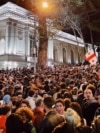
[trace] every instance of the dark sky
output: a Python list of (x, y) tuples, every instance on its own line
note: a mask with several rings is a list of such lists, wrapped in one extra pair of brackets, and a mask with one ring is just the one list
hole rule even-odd
[(7, 2), (19, 3), (20, 2), (21, 3), (27, 1), (28, 2), (30, 0), (0, 0), (0, 5), (5, 4)]
[[(35, 13), (36, 13), (36, 9), (34, 8), (30, 2), (30, 0), (0, 0), (0, 5), (2, 5), (8, 2), (12, 2), (16, 4), (29, 10)], [(85, 38), (86, 41), (89, 42), (87, 41), (91, 42), (90, 29), (86, 28), (87, 29), (83, 31), (84, 33), (83, 34)], [(94, 42), (100, 42), (100, 32), (98, 32), (92, 31), (92, 34)], [(97, 14), (98, 13), (93, 12), (96, 13), (93, 15), (95, 15), (97, 19), (97, 16), (99, 16), (99, 20), (98, 18), (99, 21), (96, 22), (100, 22), (100, 12)], [(100, 4), (100, 0), (92, 0), (95, 1), (99, 1)], [(100, 28), (99, 29), (100, 25), (98, 26), (99, 30)], [(92, 22), (94, 19), (91, 20), (91, 21)], [(96, 14), (98, 15), (96, 16), (95, 14)]]
[(27, 9), (31, 9), (30, 6), (31, 6), (30, 1), (31, 0), (0, 0), (0, 5), (2, 5), (8, 2), (12, 2), (23, 7)]
[(0, 5), (2, 5), (9, 1), (12, 2), (14, 2), (14, 0), (0, 0)]
[[(11, 2), (16, 4), (22, 7), (35, 13), (36, 13), (36, 8), (32, 5), (31, 0), (0, 0), (0, 5), (2, 5), (8, 2)], [(33, 1), (34, 1), (35, 0), (33, 0)]]

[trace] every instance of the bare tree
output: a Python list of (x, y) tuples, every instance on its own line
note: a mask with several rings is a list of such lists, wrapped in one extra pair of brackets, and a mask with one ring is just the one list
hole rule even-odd
[[(96, 9), (95, 8), (93, 4), (92, 0), (56, 0), (50, 0), (50, 3), (47, 4), (50, 4), (50, 10), (45, 10), (45, 11), (41, 8), (41, 0), (40, 1), (34, 0), (28, 0), (28, 3), (30, 4), (26, 4), (27, 9), (35, 13), (39, 16), (39, 25), (38, 29), (39, 33), (39, 42), (38, 61), (39, 65), (41, 65), (45, 66), (47, 62), (47, 54), (48, 40), (48, 36), (52, 36), (52, 37), (56, 34), (55, 30), (52, 31), (52, 29), (57, 29), (60, 30), (67, 32), (71, 30), (71, 28), (73, 32), (76, 37), (77, 45), (77, 48), (79, 48), (78, 46), (79, 46), (78, 42), (77, 37), (78, 36), (83, 39), (84, 44), (86, 50), (86, 45), (84, 39), (82, 31), (83, 26), (84, 26), (83, 22), (85, 22), (87, 25), (86, 14), (88, 14), (86, 7), (86, 6), (91, 7), (92, 10)], [(91, 26), (91, 23), (88, 23), (88, 26), (93, 28), (96, 28), (93, 26)], [(22, 0), (22, 3), (20, 4), (24, 5), (25, 0)], [(52, 20), (53, 21), (47, 21), (50, 23), (47, 23), (46, 19)], [(85, 17), (83, 17), (84, 15), (85, 12)], [(92, 39), (91, 39), (92, 41), (94, 40)]]
[(81, 38), (83, 39), (84, 44), (85, 46), (85, 42), (83, 37), (82, 28), (81, 22), (82, 22), (84, 18), (83, 17), (82, 15), (78, 13), (79, 14), (75, 13), (75, 11), (76, 9), (82, 7), (83, 7), (84, 2), (81, 1), (83, 0), (57, 0), (55, 4), (56, 6), (56, 11), (53, 15), (52, 13), (52, 16), (57, 16), (55, 17), (50, 17), (52, 18), (52, 22), (54, 27), (60, 30), (62, 30), (66, 32), (72, 29), (72, 32), (73, 30), (75, 36), (77, 37), (77, 35)]

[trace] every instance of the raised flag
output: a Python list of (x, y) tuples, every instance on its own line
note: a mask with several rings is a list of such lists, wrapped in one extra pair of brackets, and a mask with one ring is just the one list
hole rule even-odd
[(97, 59), (96, 55), (93, 50), (89, 50), (86, 54), (85, 56), (85, 60), (87, 60), (91, 65), (95, 65), (97, 61)]

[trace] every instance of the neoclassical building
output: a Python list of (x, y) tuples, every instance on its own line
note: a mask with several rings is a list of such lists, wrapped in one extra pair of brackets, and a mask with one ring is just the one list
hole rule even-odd
[[(37, 25), (38, 26), (37, 16), (36, 16), (27, 10), (14, 4), (10, 2), (8, 2), (0, 7), (0, 68), (7, 68), (5, 67), (13, 68), (27, 66), (32, 66), (34, 63), (33, 55), (34, 43), (37, 47), (37, 54), (38, 52), (39, 40), (35, 38), (38, 38), (38, 33), (35, 29)], [(47, 53), (48, 61), (50, 61), (54, 63), (62, 63), (60, 64), (67, 63), (76, 63), (83, 62), (84, 58), (84, 46), (83, 41), (79, 38), (77, 38), (72, 35), (59, 31), (58, 31), (54, 38), (49, 37), (48, 42), (48, 51)], [(38, 61), (37, 58), (36, 61)]]

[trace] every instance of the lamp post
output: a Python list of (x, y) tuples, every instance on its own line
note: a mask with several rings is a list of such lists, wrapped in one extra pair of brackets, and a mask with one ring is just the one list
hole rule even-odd
[(48, 8), (48, 3), (45, 1), (43, 1), (42, 6), (44, 8)]

